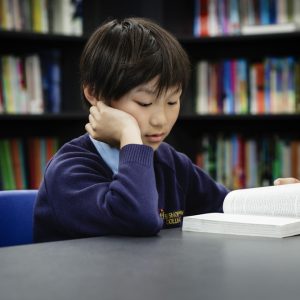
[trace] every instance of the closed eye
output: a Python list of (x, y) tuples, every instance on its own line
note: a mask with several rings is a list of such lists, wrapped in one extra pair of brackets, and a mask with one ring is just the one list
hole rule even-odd
[(179, 102), (175, 101), (170, 101), (169, 100), (168, 105), (175, 105)]
[(136, 102), (139, 106), (146, 107), (150, 106), (152, 103), (147, 103), (136, 101)]

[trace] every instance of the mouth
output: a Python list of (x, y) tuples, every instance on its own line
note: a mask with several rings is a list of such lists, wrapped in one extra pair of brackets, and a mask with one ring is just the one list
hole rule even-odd
[(145, 135), (146, 139), (151, 143), (157, 143), (162, 141), (165, 135), (164, 133), (161, 133), (157, 134)]

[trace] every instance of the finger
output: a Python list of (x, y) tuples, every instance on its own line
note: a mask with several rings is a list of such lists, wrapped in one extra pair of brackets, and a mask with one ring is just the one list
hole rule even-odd
[(90, 110), (90, 115), (91, 113), (94, 117), (95, 116), (100, 113), (99, 112), (99, 111), (97, 106), (91, 106), (89, 112)]
[(97, 125), (97, 123), (93, 115), (91, 114), (89, 114), (89, 123), (94, 131), (95, 129), (96, 131)]
[(295, 183), (299, 183), (300, 181), (298, 179), (291, 177), (287, 177), (289, 178), (279, 178), (274, 181), (274, 185), (290, 184)]
[(91, 135), (93, 136), (94, 132), (94, 131), (90, 123), (87, 123), (85, 126), (85, 130)]

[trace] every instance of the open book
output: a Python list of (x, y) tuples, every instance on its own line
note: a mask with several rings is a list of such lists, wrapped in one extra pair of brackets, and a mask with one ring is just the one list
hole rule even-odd
[(225, 198), (223, 205), (223, 209), (224, 213), (211, 213), (185, 217), (183, 219), (182, 231), (189, 231), (229, 234), (274, 237), (278, 238), (300, 234), (300, 183), (283, 185), (243, 189), (231, 191)]

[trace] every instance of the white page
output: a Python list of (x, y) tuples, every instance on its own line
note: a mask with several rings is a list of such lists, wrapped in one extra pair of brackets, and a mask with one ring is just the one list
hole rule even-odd
[(224, 213), (238, 214), (261, 215), (281, 216), (300, 217), (300, 182), (295, 184), (292, 184), (245, 189), (237, 190), (230, 192), (225, 198), (223, 206)]
[(206, 214), (184, 217), (183, 222), (182, 230), (185, 231), (201, 232), (226, 234), (245, 235), (251, 236), (274, 237), (281, 238), (283, 237), (296, 235), (300, 234), (300, 219), (288, 217), (278, 217), (270, 216), (233, 214), (211, 213)]
[(229, 223), (248, 224), (271, 225), (283, 226), (288, 224), (295, 223), (299, 223), (299, 219), (284, 217), (263, 216), (255, 215), (245, 215), (227, 214), (213, 213), (210, 213), (206, 214), (198, 215), (187, 217), (193, 220), (205, 220), (218, 223), (221, 222), (222, 224)]

